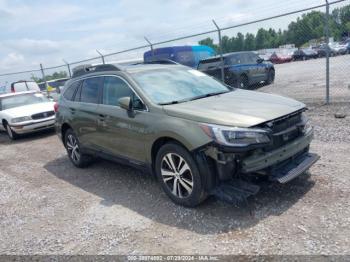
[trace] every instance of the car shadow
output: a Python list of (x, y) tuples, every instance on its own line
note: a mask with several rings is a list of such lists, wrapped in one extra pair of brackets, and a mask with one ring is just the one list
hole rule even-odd
[(121, 205), (135, 212), (156, 222), (170, 226), (192, 231), (203, 235), (229, 232), (239, 229), (252, 227), (262, 220), (270, 216), (279, 216), (289, 209), (313, 187), (314, 183), (306, 174), (284, 185), (273, 183), (262, 183), (260, 192), (239, 206), (235, 206), (221, 202), (212, 197), (196, 208), (187, 208), (176, 205), (165, 195), (155, 178), (151, 175), (147, 175), (133, 168), (102, 160), (98, 160), (88, 168), (80, 169), (73, 167), (68, 158), (64, 156), (47, 163), (44, 167), (52, 174), (58, 178), (71, 184), (83, 190), (102, 198), (101, 204), (106, 206)]
[(29, 141), (40, 139), (53, 135), (55, 133), (54, 129), (46, 129), (48, 130), (44, 130), (32, 133), (24, 134), (20, 135), (20, 137), (15, 140), (10, 140), (6, 132), (0, 132), (0, 144), (18, 144), (25, 143)]

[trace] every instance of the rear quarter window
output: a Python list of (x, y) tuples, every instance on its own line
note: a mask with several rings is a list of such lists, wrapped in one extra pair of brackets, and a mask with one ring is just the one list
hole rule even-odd
[(94, 78), (89, 78), (84, 80), (81, 88), (80, 101), (80, 102), (97, 104), (99, 100), (99, 93), (101, 89), (102, 91), (103, 85), (103, 77), (92, 77)]
[(75, 82), (74, 82), (66, 88), (63, 94), (63, 97), (68, 100), (71, 101), (75, 100), (74, 99), (74, 96), (78, 87), (81, 85), (81, 81), (77, 81)]
[(205, 60), (200, 62), (198, 66), (198, 70), (204, 70), (213, 69), (220, 66), (221, 62), (220, 58), (216, 58), (218, 59)]

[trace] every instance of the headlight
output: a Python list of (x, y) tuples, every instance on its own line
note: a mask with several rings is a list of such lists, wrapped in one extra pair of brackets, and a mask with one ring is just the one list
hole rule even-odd
[(245, 147), (251, 145), (262, 144), (266, 144), (270, 142), (270, 139), (268, 135), (268, 132), (262, 129), (246, 128), (239, 128), (206, 124), (202, 124), (201, 127), (204, 132), (210, 137), (218, 143), (224, 145), (228, 146), (241, 147)]
[(304, 112), (301, 117), (302, 129), (303, 134), (306, 134), (310, 132), (311, 130), (312, 132), (312, 127), (308, 118), (306, 114)]
[(30, 121), (31, 119), (31, 117), (27, 116), (23, 116), (25, 117), (20, 117), (14, 118), (10, 121), (13, 123), (17, 123), (21, 122)]

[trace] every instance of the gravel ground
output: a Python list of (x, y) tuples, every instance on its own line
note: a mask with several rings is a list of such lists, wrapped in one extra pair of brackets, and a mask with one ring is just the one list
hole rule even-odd
[[(52, 131), (28, 136), (15, 142), (10, 142), (4, 133), (0, 133), (0, 254), (7, 254), (212, 254), (350, 254), (350, 185), (350, 116), (342, 119), (335, 118), (334, 114), (340, 111), (348, 112), (349, 105), (345, 103), (338, 103), (328, 106), (310, 102), (309, 115), (315, 127), (315, 139), (310, 150), (317, 153), (322, 157), (310, 170), (309, 174), (298, 178), (286, 185), (272, 184), (263, 185), (261, 191), (245, 205), (237, 207), (222, 203), (212, 198), (197, 208), (189, 209), (177, 206), (170, 201), (153, 178), (131, 168), (102, 160), (85, 169), (74, 168), (67, 158), (64, 148)], [(268, 92), (278, 90), (295, 96), (293, 84), (286, 86), (279, 84), (282, 79), (278, 76), (274, 85), (261, 88)], [(293, 63), (277, 66), (281, 73), (295, 64), (298, 69), (302, 64)]]
[[(326, 58), (314, 59), (306, 61), (300, 61), (289, 63), (275, 65), (276, 73), (276, 79), (273, 85), (266, 86), (261, 89), (263, 91), (280, 94), (298, 99), (307, 103), (317, 103), (321, 101), (325, 101), (326, 91)], [(350, 102), (350, 77), (349, 73), (350, 63), (350, 55), (330, 57), (330, 93), (331, 101), (336, 102)]]

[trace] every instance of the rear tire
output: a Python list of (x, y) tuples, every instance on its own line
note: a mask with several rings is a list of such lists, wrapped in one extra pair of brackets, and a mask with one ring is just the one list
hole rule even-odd
[(169, 143), (162, 146), (158, 152), (156, 158), (155, 168), (157, 177), (164, 191), (173, 202), (180, 205), (188, 207), (194, 207), (198, 205), (206, 199), (207, 195), (205, 192), (204, 180), (199, 171), (197, 164), (191, 154), (183, 147), (175, 143)]
[(7, 122), (5, 122), (4, 125), (5, 128), (8, 136), (10, 140), (16, 140), (19, 136), (16, 132), (11, 129), (10, 124), (9, 126)]
[(248, 89), (249, 87), (249, 80), (247, 76), (245, 75), (241, 75), (239, 78), (238, 83), (237, 81), (238, 86), (236, 87), (243, 89)]
[(80, 143), (77, 137), (72, 129), (68, 129), (65, 133), (65, 135), (64, 144), (67, 151), (68, 156), (71, 161), (76, 167), (81, 168), (88, 166), (91, 162), (92, 161), (92, 157), (88, 155), (82, 153)]

